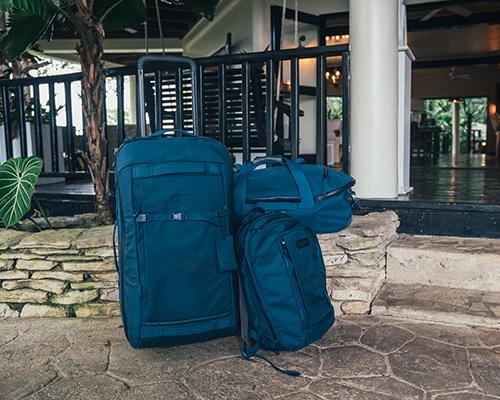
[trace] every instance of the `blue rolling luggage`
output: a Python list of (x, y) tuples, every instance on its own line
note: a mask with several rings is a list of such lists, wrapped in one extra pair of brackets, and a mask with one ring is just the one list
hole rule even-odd
[(119, 280), (122, 317), (127, 338), (133, 347), (164, 346), (204, 340), (237, 333), (236, 264), (233, 251), (232, 178), (232, 163), (226, 147), (212, 139), (178, 134), (174, 137), (164, 136), (162, 131), (148, 136), (125, 142), (116, 155), (116, 209), (119, 239)]

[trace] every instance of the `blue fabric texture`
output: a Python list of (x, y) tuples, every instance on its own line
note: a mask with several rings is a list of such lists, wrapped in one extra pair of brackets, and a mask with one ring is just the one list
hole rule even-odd
[[(352, 220), (352, 208), (355, 203), (352, 188), (355, 182), (351, 176), (320, 165), (305, 164), (302, 160), (292, 161), (280, 156), (275, 157), (262, 157), (238, 167), (238, 171), (235, 175), (235, 211), (237, 222), (241, 223), (246, 215), (254, 208), (259, 208), (270, 211), (275, 210), (283, 211), (311, 229), (316, 233), (330, 233), (339, 231), (349, 226)], [(265, 165), (269, 166), (266, 168), (257, 168)]]
[(327, 293), (325, 268), (320, 247), (314, 232), (300, 223), (295, 219), (279, 211), (269, 212), (254, 210), (247, 215), (237, 234), (236, 240), (237, 254), (240, 270), (240, 278), (248, 313), (248, 336), (254, 343), (246, 343), (244, 356), (252, 360), (259, 348), (275, 351), (284, 350), (292, 351), (297, 350), (321, 338), (334, 323), (334, 310)]
[(116, 211), (118, 226), (118, 263), (121, 311), (126, 336), (133, 347), (165, 346), (205, 340), (237, 333), (238, 316), (236, 264), (232, 244), (232, 235), (234, 230), (233, 199), (233, 176), (232, 163), (227, 149), (216, 140), (177, 133), (174, 137), (164, 136), (162, 132), (149, 136), (125, 141), (116, 155)]

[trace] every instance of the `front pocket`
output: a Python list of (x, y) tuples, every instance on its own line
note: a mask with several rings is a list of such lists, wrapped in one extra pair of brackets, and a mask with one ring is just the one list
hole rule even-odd
[(290, 259), (290, 264), (293, 269), (293, 274), (309, 320), (309, 325), (313, 325), (321, 321), (330, 311), (332, 307), (325, 288), (326, 284), (324, 274), (321, 273), (317, 251), (317, 244), (316, 239), (313, 234), (305, 230), (295, 230), (290, 232), (283, 237)]
[(141, 271), (148, 285), (143, 291), (144, 296), (143, 318), (144, 322), (152, 323), (161, 322), (172, 322), (209, 317), (230, 312), (232, 308), (231, 279), (231, 273), (221, 273), (215, 249), (215, 237), (220, 236), (221, 232), (220, 228), (209, 223), (195, 221), (171, 222), (151, 221), (141, 225), (144, 232), (144, 237), (146, 245), (145, 254), (145, 262)]
[[(222, 173), (217, 173), (218, 166), (198, 166), (187, 168), (143, 168), (135, 175), (138, 179), (134, 180), (134, 202), (137, 218), (138, 237), (141, 238), (139, 259), (141, 280), (143, 284), (141, 295), (142, 320), (143, 324), (170, 324), (175, 325), (184, 321), (203, 321), (233, 312), (232, 272), (221, 273), (216, 248), (216, 239), (225, 235), (227, 228), (226, 202)], [(146, 176), (149, 170), (153, 172), (151, 176)]]

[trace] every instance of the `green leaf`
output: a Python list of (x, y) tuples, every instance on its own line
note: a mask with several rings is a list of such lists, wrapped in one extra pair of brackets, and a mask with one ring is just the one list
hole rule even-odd
[(52, 3), (47, 0), (0, 0), (0, 11), (6, 11), (11, 10), (20, 11), (26, 14), (35, 15), (45, 19), (51, 12), (54, 8)]
[(7, 11), (12, 8), (13, 4), (13, 0), (0, 0), (0, 11), (3, 12)]
[(216, 7), (219, 1), (220, 0), (183, 0), (182, 2), (185, 6), (198, 13), (201, 14), (211, 21), (215, 15)]
[(26, 14), (22, 12), (17, 12), (11, 15), (9, 23), (10, 29), (0, 37), (0, 51), (12, 59), (20, 56), (39, 41), (49, 30), (54, 19), (54, 15), (47, 18), (42, 18), (36, 15)]
[(0, 166), (0, 218), (6, 227), (12, 226), (21, 220), (21, 219), (31, 208), (31, 198), (34, 192), (36, 182), (42, 169), (43, 161), (38, 157), (33, 156), (24, 158), (13, 158), (8, 160)]
[(142, 0), (100, 0), (94, 2), (94, 13), (97, 18), (100, 18), (104, 16), (103, 25), (105, 31), (113, 31), (136, 27), (145, 21), (146, 15), (144, 4)]

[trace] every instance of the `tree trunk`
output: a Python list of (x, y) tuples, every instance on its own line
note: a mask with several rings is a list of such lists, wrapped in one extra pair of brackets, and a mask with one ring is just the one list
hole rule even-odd
[(99, 222), (107, 224), (112, 223), (112, 218), (109, 206), (109, 173), (107, 163), (107, 141), (105, 136), (103, 120), (105, 85), (104, 67), (102, 62), (104, 33), (102, 26), (90, 12), (80, 13), (79, 18), (81, 28), (84, 33), (80, 44), (77, 48), (80, 58), (82, 70), (82, 99), (84, 118), (84, 127), (87, 135), (88, 151), (87, 158), (89, 171), (93, 181), (95, 191), (96, 209)]

